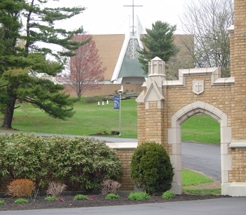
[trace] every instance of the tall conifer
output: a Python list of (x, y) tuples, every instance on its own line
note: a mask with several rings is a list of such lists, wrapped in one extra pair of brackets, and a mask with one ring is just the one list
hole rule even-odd
[[(12, 122), (15, 108), (22, 102), (28, 102), (43, 110), (51, 116), (62, 119), (73, 116), (73, 106), (69, 96), (61, 92), (63, 87), (47, 79), (40, 79), (38, 73), (44, 73), (48, 75), (54, 76), (62, 71), (64, 64), (64, 57), (73, 55), (75, 50), (85, 43), (76, 42), (71, 40), (75, 35), (83, 32), (82, 28), (72, 31), (55, 27), (55, 22), (67, 19), (79, 14), (86, 9), (82, 7), (75, 7), (71, 8), (63, 7), (59, 7), (59, 1), (56, 2), (58, 7), (54, 8), (46, 7), (48, 0), (1, 0), (0, 5), (0, 109), (4, 116), (2, 127), (7, 128), (12, 128)], [(60, 46), (62, 51), (56, 51), (51, 48), (55, 45)]]
[(171, 56), (173, 56), (177, 53), (178, 49), (177, 48), (174, 44), (174, 31), (176, 30), (176, 26), (172, 26), (167, 23), (159, 21), (157, 21), (153, 24), (152, 25), (152, 29), (146, 29), (147, 34), (141, 38), (141, 42), (142, 41), (144, 45), (143, 49), (138, 51), (140, 55), (139, 57), (139, 61), (142, 65), (143, 70), (147, 73), (148, 71), (148, 62), (150, 62), (153, 58), (157, 56), (158, 57), (164, 61), (167, 62)]

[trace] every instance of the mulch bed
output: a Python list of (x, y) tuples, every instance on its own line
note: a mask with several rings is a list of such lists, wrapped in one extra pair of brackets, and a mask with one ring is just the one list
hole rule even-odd
[(120, 193), (120, 199), (105, 199), (105, 196), (100, 194), (98, 195), (93, 195), (89, 196), (91, 200), (83, 200), (77, 201), (73, 200), (74, 196), (70, 195), (66, 195), (61, 197), (55, 201), (44, 201), (45, 196), (39, 196), (34, 203), (31, 199), (28, 204), (23, 204), (19, 205), (14, 203), (15, 198), (0, 198), (0, 199), (5, 201), (5, 205), (0, 205), (0, 211), (11, 210), (25, 210), (38, 209), (61, 208), (87, 207), (109, 206), (122, 205), (128, 205), (148, 203), (160, 203), (176, 201), (181, 201), (198, 200), (207, 199), (222, 198), (226, 196), (221, 196), (211, 195), (207, 196), (187, 195), (188, 194), (177, 195), (171, 200), (164, 199), (160, 196), (151, 196), (151, 198), (147, 200), (137, 201), (132, 201), (127, 198), (130, 193)]

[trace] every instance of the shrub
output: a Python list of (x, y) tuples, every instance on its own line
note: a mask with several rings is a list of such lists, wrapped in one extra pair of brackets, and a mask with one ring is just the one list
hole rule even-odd
[(113, 193), (110, 193), (106, 195), (105, 199), (118, 199), (121, 197), (117, 194)]
[(64, 190), (65, 190), (67, 186), (65, 184), (57, 182), (50, 182), (47, 190), (47, 195), (56, 196), (60, 196)]
[(45, 196), (45, 201), (56, 201), (57, 199), (57, 197), (55, 196), (47, 196), (46, 198)]
[(1, 206), (5, 205), (5, 201), (4, 200), (0, 200), (0, 206)]
[(23, 198), (20, 198), (16, 199), (14, 203), (17, 204), (25, 204), (29, 202), (27, 199)]
[(128, 197), (128, 199), (132, 201), (136, 201), (145, 200), (150, 198), (150, 195), (145, 192), (131, 192)]
[(15, 179), (17, 180), (13, 180), (8, 186), (8, 190), (7, 194), (13, 197), (30, 197), (35, 189), (35, 184), (31, 180), (25, 179)]
[(122, 185), (118, 182), (110, 179), (108, 179), (104, 180), (101, 184), (101, 191), (103, 195), (105, 195), (109, 193), (113, 193), (116, 194), (121, 186)]
[(52, 170), (52, 175), (61, 180), (68, 181), (72, 183), (80, 186), (82, 190), (88, 191), (92, 191), (96, 188), (100, 188), (100, 185), (104, 179), (111, 178), (115, 180), (121, 177), (122, 173), (122, 165), (120, 160), (117, 156), (115, 150), (110, 148), (102, 141), (96, 140), (89, 138), (72, 138), (57, 137), (52, 139), (52, 142), (54, 150), (50, 151), (50, 166)]
[(81, 194), (77, 194), (74, 198), (74, 200), (88, 200), (88, 196), (86, 195)]
[(121, 133), (118, 131), (113, 130), (112, 132), (111, 130), (111, 135), (119, 135)]
[(12, 179), (19, 178), (27, 178), (35, 182), (37, 187), (45, 185), (44, 177), (46, 177), (48, 173), (49, 169), (47, 162), (48, 148), (46, 138), (39, 137), (34, 135), (18, 134), (13, 134), (11, 135), (0, 135), (0, 148), (1, 146), (0, 155), (0, 176), (12, 177)]
[(165, 151), (164, 147), (154, 142), (146, 142), (137, 147), (133, 155), (131, 162), (131, 176), (134, 181), (139, 188), (143, 188), (146, 192), (150, 194), (154, 193), (165, 192), (171, 188), (172, 179), (174, 174), (173, 172), (173, 168), (170, 161), (169, 155)]
[(171, 199), (176, 195), (171, 191), (167, 191), (162, 194), (162, 198), (167, 199)]
[(24, 134), (14, 134), (10, 135), (0, 135), (0, 179), (3, 180), (7, 178), (27, 178), (35, 182), (37, 188), (46, 186), (51, 179), (55, 181), (65, 181), (86, 191), (91, 191), (96, 188), (99, 188), (103, 180), (109, 178), (116, 180), (120, 178), (122, 174), (122, 165), (120, 160), (116, 154), (116, 151), (110, 148), (102, 141), (82, 137), (78, 138), (69, 138), (57, 136), (51, 137), (50, 138)]

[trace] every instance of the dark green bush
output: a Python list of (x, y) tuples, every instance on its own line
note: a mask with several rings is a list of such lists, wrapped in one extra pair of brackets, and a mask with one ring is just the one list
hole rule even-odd
[(108, 178), (116, 180), (120, 178), (122, 174), (122, 168), (121, 163), (114, 150), (109, 148), (104, 142), (88, 138), (68, 138), (60, 136), (48, 137), (40, 137), (33, 135), (16, 134), (12, 135), (0, 136), (0, 179), (4, 180), (4, 177), (19, 178), (25, 178), (36, 182), (36, 185), (43, 186), (47, 185), (51, 180), (56, 181), (66, 181), (69, 190), (69, 184), (81, 188), (82, 190), (89, 191), (99, 187), (103, 180)]
[(161, 193), (166, 191), (170, 189), (174, 173), (173, 172), (173, 168), (171, 164), (169, 156), (163, 146), (154, 142), (146, 142), (137, 147), (133, 155), (131, 163), (131, 176), (134, 181), (138, 187), (144, 189), (147, 193), (151, 194), (156, 193)]

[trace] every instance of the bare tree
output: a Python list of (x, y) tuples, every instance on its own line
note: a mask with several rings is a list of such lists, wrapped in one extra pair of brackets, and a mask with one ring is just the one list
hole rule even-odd
[(181, 20), (184, 27), (185, 32), (189, 33), (194, 35), (194, 41), (195, 43), (194, 52), (190, 52), (190, 55), (194, 58), (195, 66), (198, 67), (221, 67), (222, 71), (222, 76), (225, 77), (230, 75), (230, 50), (229, 33), (227, 29), (233, 24), (233, 0), (191, 0), (185, 7), (185, 12)]
[(166, 79), (173, 80), (178, 79), (179, 77), (179, 69), (186, 69), (194, 67), (194, 60), (190, 53), (194, 53), (194, 39), (193, 35), (180, 35), (176, 34), (174, 37), (174, 42), (178, 49), (179, 50), (176, 55), (170, 57), (170, 58), (166, 64)]
[(97, 88), (99, 83), (103, 81), (103, 76), (105, 69), (106, 68), (102, 68), (102, 62), (100, 59), (98, 52), (95, 42), (90, 35), (85, 34), (81, 35), (77, 35), (73, 40), (79, 42), (88, 40), (88, 42), (86, 43), (77, 50), (75, 52), (75, 56), (71, 57), (70, 62), (70, 73), (69, 80), (72, 87), (76, 92), (79, 101), (81, 97), (84, 90), (88, 89)]

